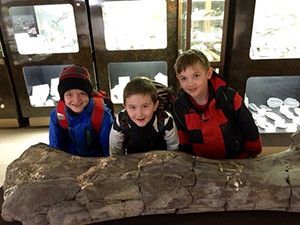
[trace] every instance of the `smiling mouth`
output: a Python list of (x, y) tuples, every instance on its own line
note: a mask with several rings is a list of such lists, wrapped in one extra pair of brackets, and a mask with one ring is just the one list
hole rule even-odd
[(77, 108), (82, 106), (82, 104), (75, 104), (77, 105), (74, 105), (72, 106)]
[(193, 89), (189, 89), (188, 88), (189, 92), (194, 92), (198, 89), (194, 88)]

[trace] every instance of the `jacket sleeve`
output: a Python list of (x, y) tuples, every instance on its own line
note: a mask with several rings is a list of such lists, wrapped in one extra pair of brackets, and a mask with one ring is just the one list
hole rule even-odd
[(51, 111), (50, 115), (49, 130), (49, 145), (50, 147), (59, 149), (64, 150), (64, 146), (62, 138), (62, 134), (63, 130), (62, 129), (58, 123), (56, 110), (55, 108)]
[(122, 131), (121, 130), (119, 121), (119, 117), (118, 115), (111, 129), (109, 140), (109, 151), (111, 156), (116, 155), (123, 155), (125, 154), (125, 150), (123, 148), (124, 135)]
[(167, 112), (166, 112), (168, 116), (165, 120), (165, 127), (164, 125), (165, 133), (164, 138), (166, 142), (168, 151), (169, 150), (178, 150), (179, 148), (179, 140), (178, 135), (177, 128), (174, 121), (172, 116)]
[(191, 143), (190, 142), (189, 136), (186, 128), (184, 115), (179, 108), (180, 108), (178, 101), (177, 99), (174, 104), (172, 113), (177, 129), (178, 136), (179, 140), (179, 150), (188, 153), (193, 154), (192, 147)]
[(109, 156), (109, 136), (112, 124), (113, 124), (114, 120), (111, 114), (110, 109), (109, 110), (106, 106), (104, 109), (104, 115), (101, 130), (99, 134), (99, 143), (101, 144), (103, 152), (103, 156)]
[(243, 102), (242, 97), (237, 93), (234, 98), (234, 109), (236, 112), (236, 122), (240, 130), (242, 137), (242, 144), (243, 150), (239, 155), (237, 158), (248, 158), (255, 157), (259, 154), (260, 154), (262, 150), (262, 146), (261, 141), (259, 134), (258, 129), (250, 112)]

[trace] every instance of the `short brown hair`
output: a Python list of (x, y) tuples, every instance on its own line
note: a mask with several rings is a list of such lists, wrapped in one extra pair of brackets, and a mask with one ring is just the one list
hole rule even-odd
[(208, 59), (204, 53), (199, 50), (194, 49), (191, 49), (184, 51), (177, 59), (174, 65), (174, 67), (176, 74), (180, 74), (183, 71), (189, 66), (192, 66), (198, 63), (200, 63), (207, 71), (210, 67), (210, 63), (208, 60)]
[(157, 90), (153, 82), (149, 79), (145, 77), (139, 77), (130, 81), (125, 87), (123, 93), (123, 100), (125, 105), (126, 103), (126, 99), (132, 95), (137, 94), (141, 94), (150, 95), (153, 102), (154, 103), (156, 103), (158, 99), (158, 97)]

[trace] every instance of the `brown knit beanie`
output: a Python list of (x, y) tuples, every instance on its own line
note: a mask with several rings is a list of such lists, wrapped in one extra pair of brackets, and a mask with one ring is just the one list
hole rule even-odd
[(85, 67), (78, 65), (70, 65), (72, 66), (65, 67), (61, 72), (59, 78), (58, 91), (62, 100), (64, 99), (64, 93), (68, 90), (74, 89), (78, 89), (83, 91), (87, 93), (90, 98), (92, 96), (93, 88), (91, 81), (91, 77), (88, 71)]

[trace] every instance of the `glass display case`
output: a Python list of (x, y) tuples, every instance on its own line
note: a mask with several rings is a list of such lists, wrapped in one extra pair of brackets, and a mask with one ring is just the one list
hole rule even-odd
[(210, 62), (220, 62), (221, 60), (222, 39), (223, 35), (224, 12), (225, 10), (225, 0), (181, 0), (179, 7), (179, 50), (192, 49), (196, 49), (200, 50), (205, 53), (208, 58)]
[(293, 133), (300, 129), (300, 108), (299, 104), (300, 100), (300, 76), (271, 76), (269, 77), (251, 77), (247, 80), (245, 102), (249, 109), (259, 129), (260, 133)]
[(300, 1), (288, 0), (283, 2), (279, 0), (274, 1), (271, 5), (269, 1), (261, 0), (256, 0), (251, 41), (250, 58), (255, 60), (285, 58), (300, 58), (300, 45), (299, 41), (300, 31), (300, 17), (299, 13)]
[(14, 36), (16, 41), (18, 52), (23, 55), (34, 54), (68, 53), (69, 52), (78, 52), (79, 50), (74, 14), (72, 5), (68, 4), (55, 4), (51, 5), (18, 6), (11, 7), (9, 11), (13, 24)]
[(1, 42), (0, 45), (0, 65), (4, 64), (4, 60), (2, 59), (4, 58)]
[(58, 87), (60, 71), (65, 67), (70, 65), (63, 64), (65, 65), (46, 65), (28, 66), (24, 66), (23, 71), (25, 81), (30, 103), (32, 107), (51, 107), (55, 106), (57, 102), (60, 99), (57, 87)]
[(15, 98), (9, 77), (7, 64), (6, 64), (4, 56), (4, 50), (2, 47), (2, 43), (0, 43), (0, 79), (1, 83), (0, 94), (0, 127), (18, 127), (19, 123), (18, 118), (19, 118), (18, 111), (16, 103)]
[(168, 86), (167, 67), (167, 63), (164, 61), (144, 61), (142, 62), (123, 62), (109, 63), (108, 66), (110, 81), (111, 86), (110, 93), (111, 98), (113, 103), (118, 104), (123, 104), (123, 91), (125, 87), (128, 82), (136, 77), (142, 76), (147, 77), (158, 82)]
[[(26, 0), (22, 1), (10, 1), (2, 2), (0, 7), (1, 11), (0, 17), (1, 31), (3, 38), (3, 50), (5, 54), (5, 62), (8, 68), (9, 80), (13, 87), (13, 93), (16, 98), (17, 107), (24, 126), (44, 126), (49, 124), (49, 116), (59, 97), (56, 91), (57, 87), (59, 73), (64, 65), (77, 64), (84, 65), (89, 71), (93, 71), (93, 60), (87, 7), (85, 1), (51, 1), (43, 0), (35, 1)], [(91, 77), (95, 77), (94, 73), (91, 73)]]
[(150, 1), (146, 0), (132, 1), (123, 1), (104, 1), (102, 7), (103, 12), (104, 32), (106, 49), (110, 51), (121, 50), (130, 50), (153, 49), (163, 49), (167, 47), (167, 4), (166, 0), (162, 0)]

